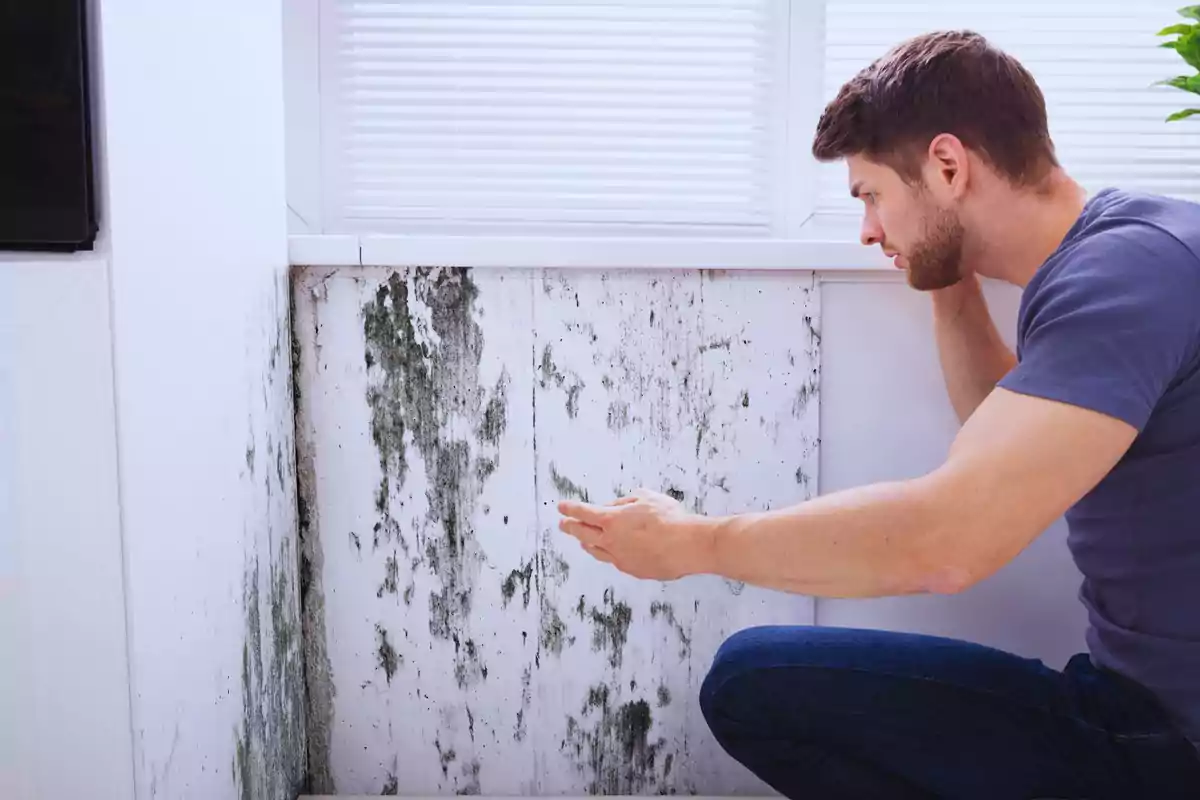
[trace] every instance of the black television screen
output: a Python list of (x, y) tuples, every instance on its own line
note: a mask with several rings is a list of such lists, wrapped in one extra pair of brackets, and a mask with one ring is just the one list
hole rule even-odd
[(93, 188), (87, 35), (84, 10), (86, 0), (0, 0), (0, 249), (66, 251), (90, 249), (96, 234)]

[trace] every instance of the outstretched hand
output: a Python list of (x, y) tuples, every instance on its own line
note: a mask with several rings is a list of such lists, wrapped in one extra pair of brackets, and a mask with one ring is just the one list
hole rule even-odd
[(559, 524), (560, 530), (577, 539), (588, 553), (598, 560), (612, 565), (622, 572), (641, 579), (672, 580), (702, 571), (707, 555), (707, 527), (704, 517), (689, 512), (674, 498), (652, 490), (641, 488), (604, 506), (572, 501), (560, 501), (558, 510), (563, 517)]

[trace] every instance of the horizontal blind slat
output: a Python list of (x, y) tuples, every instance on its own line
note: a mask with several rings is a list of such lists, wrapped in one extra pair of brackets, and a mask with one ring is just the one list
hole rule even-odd
[(763, 231), (773, 223), (775, 176), (773, 153), (783, 139), (785, 71), (778, 32), (786, 22), (786, 0), (682, 0), (675, 2), (528, 0), (513, 2), (323, 0), (321, 48), (324, 159), (328, 218), (345, 230), (360, 228), (363, 220), (415, 223), (549, 225), (612, 227), (644, 224)]

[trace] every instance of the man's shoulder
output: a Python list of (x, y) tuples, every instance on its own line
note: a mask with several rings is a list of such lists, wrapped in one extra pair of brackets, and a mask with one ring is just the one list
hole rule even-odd
[(1086, 296), (1090, 290), (1107, 293), (1118, 287), (1125, 288), (1137, 295), (1181, 291), (1187, 294), (1200, 292), (1200, 204), (1164, 196), (1116, 190), (1107, 190), (1091, 199), (1064, 242), (1048, 260), (1028, 288), (1034, 294), (1067, 290)]

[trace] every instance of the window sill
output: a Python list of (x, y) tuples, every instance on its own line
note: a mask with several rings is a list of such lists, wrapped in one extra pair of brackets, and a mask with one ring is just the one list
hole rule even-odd
[(289, 237), (289, 261), (295, 266), (469, 266), (477, 268), (684, 269), (860, 271), (894, 271), (891, 264), (876, 247), (865, 247), (854, 238), (852, 220), (842, 215), (811, 218), (794, 239), (703, 239), (409, 235), (350, 234), (322, 235), (297, 234)]

